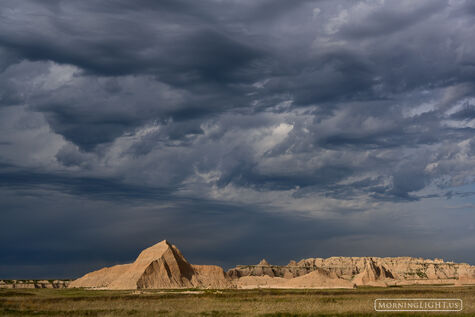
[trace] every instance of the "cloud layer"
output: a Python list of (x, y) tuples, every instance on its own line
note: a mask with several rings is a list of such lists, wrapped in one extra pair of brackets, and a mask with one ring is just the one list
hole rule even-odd
[[(285, 256), (272, 249), (267, 257), (281, 262), (289, 256), (350, 255), (404, 255), (405, 249), (412, 255), (447, 257), (473, 262), (469, 241), (474, 242), (475, 120), (475, 47), (471, 37), (475, 32), (474, 7), (470, 0), (404, 1), (249, 1), (245, 0), (161, 1), (5, 1), (0, 9), (0, 201), (2, 222), (18, 227), (26, 220), (24, 229), (2, 231), (3, 270), (9, 277), (16, 274), (14, 267), (22, 267), (21, 273), (37, 276), (55, 273), (41, 265), (68, 263), (66, 269), (78, 274), (96, 265), (131, 259), (138, 248), (165, 237), (182, 243), (184, 250), (200, 237), (197, 253), (189, 252), (198, 261), (217, 261), (226, 266), (245, 259), (256, 260), (273, 238), (284, 246)], [(127, 251), (100, 255), (118, 241), (130, 241)], [(87, 249), (98, 255), (89, 263), (80, 262)], [(79, 234), (79, 224), (96, 229)], [(437, 241), (439, 247), (427, 248), (428, 241)], [(226, 244), (236, 250), (235, 254), (225, 251)], [(68, 219), (75, 223), (68, 229)]]

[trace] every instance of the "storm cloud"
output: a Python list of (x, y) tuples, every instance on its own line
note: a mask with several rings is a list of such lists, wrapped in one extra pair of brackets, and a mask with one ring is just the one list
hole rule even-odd
[[(131, 261), (139, 249), (167, 237), (195, 262), (230, 265), (258, 260), (261, 255), (281, 264), (292, 258), (339, 255), (404, 255), (441, 257), (474, 263), (472, 248), (475, 238), (475, 81), (474, 6), (469, 0), (379, 1), (285, 1), (209, 0), (197, 1), (130, 1), (4, 0), (0, 8), (0, 220), (9, 227), (1, 231), (0, 271), (7, 277), (75, 276), (102, 265)], [(271, 247), (280, 243), (282, 250)]]

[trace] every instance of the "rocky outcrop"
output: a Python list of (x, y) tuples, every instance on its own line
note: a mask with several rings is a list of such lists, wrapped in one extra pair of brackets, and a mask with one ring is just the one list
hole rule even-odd
[(172, 288), (191, 288), (195, 287), (218, 288), (226, 288), (231, 287), (231, 283), (230, 279), (220, 267), (203, 265), (199, 266), (193, 266), (186, 260), (178, 249), (165, 240), (142, 251), (134, 262), (130, 264), (120, 265), (102, 269), (88, 274), (72, 282), (69, 287), (105, 288), (110, 289), (149, 289)]
[(235, 268), (231, 269), (227, 272), (229, 276), (233, 279), (249, 276), (263, 276), (278, 277), (288, 279), (297, 277), (302, 276), (314, 271), (316, 269), (313, 267), (298, 266), (296, 262), (292, 261), (286, 266), (282, 266), (270, 265), (266, 260), (262, 260), (259, 264), (255, 265), (242, 265)]
[(464, 263), (459, 264), (436, 259), (432, 260), (428, 259), (405, 257), (384, 258), (376, 257), (331, 257), (326, 259), (320, 258), (311, 258), (302, 260), (298, 262), (292, 260), (287, 266), (264, 265), (260, 263), (256, 265), (239, 266), (228, 271), (228, 275), (235, 281), (245, 277), (257, 277), (262, 276), (289, 279), (303, 278), (307, 277), (316, 270), (323, 270), (335, 277), (352, 283), (357, 286), (367, 285), (376, 286), (406, 285), (415, 284), (475, 284), (475, 267)]
[(193, 269), (195, 273), (194, 280), (196, 287), (217, 288), (229, 288), (233, 287), (231, 279), (224, 271), (221, 267), (213, 265), (192, 265)]
[(122, 265), (117, 265), (112, 267), (108, 267), (89, 273), (78, 279), (70, 283), (69, 287), (102, 288), (106, 288), (110, 286), (112, 282), (119, 278), (120, 276), (128, 270), (131, 264), (126, 264)]
[(250, 288), (353, 288), (355, 285), (350, 281), (338, 278), (336, 275), (332, 274), (325, 270), (321, 269), (317, 269), (310, 273), (297, 277), (293, 278), (271, 277), (267, 275), (257, 276), (248, 275), (240, 278), (235, 281), (237, 287), (245, 289)]
[(56, 288), (54, 289), (62, 288), (66, 288), (70, 282), (69, 280), (0, 280), (0, 288), (19, 289), (27, 289), (50, 288)]
[(194, 272), (192, 266), (184, 258), (178, 249), (165, 240), (142, 251), (133, 263), (109, 285), (109, 288), (114, 289), (172, 288), (193, 287), (192, 278)]
[(369, 259), (364, 259), (364, 269), (351, 279), (355, 285), (364, 285), (381, 286), (385, 286), (385, 280), (394, 278), (393, 277), (392, 273), (387, 270), (382, 264), (378, 264), (371, 258), (367, 258)]
[(264, 258), (256, 265), (237, 266), (225, 273), (221, 267), (210, 265), (193, 265), (189, 263), (175, 246), (165, 240), (142, 251), (133, 263), (113, 266), (89, 273), (71, 283), (69, 287), (78, 287), (112, 289), (150, 289), (173, 288), (258, 288), (262, 287), (273, 288), (350, 288), (363, 285), (382, 286), (418, 284), (453, 284), (458, 285), (475, 284), (475, 267), (467, 264), (458, 264), (437, 259), (431, 260), (407, 257), (384, 258), (376, 257), (346, 257), (314, 258), (304, 259), (298, 262), (290, 261), (288, 265), (283, 266), (271, 265)]

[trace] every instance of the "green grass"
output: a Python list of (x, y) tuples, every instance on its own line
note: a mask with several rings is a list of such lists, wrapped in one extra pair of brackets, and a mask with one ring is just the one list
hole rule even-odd
[(0, 289), (0, 316), (179, 316), (255, 316), (278, 317), (349, 316), (422, 316), (435, 315), (428, 313), (378, 313), (373, 311), (373, 301), (377, 298), (416, 298), (461, 298), (464, 302), (464, 310), (458, 313), (436, 314), (438, 316), (475, 316), (475, 287), (408, 286), (391, 288), (366, 287), (354, 289), (332, 289), (320, 290), (298, 289), (210, 290), (191, 289), (187, 290), (145, 290), (141, 292), (73, 289)]

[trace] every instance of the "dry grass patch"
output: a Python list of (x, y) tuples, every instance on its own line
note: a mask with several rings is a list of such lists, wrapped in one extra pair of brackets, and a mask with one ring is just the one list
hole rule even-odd
[(284, 317), (297, 316), (404, 316), (425, 315), (410, 313), (376, 313), (373, 309), (373, 301), (377, 298), (416, 298), (461, 298), (464, 302), (464, 310), (455, 316), (475, 316), (475, 287), (408, 286), (393, 288), (374, 288), (368, 287), (355, 289), (305, 290), (266, 289), (246, 290), (150, 290), (139, 292), (135, 291), (107, 291), (72, 289), (64, 289), (0, 290), (0, 316), (174, 316), (280, 316)]

